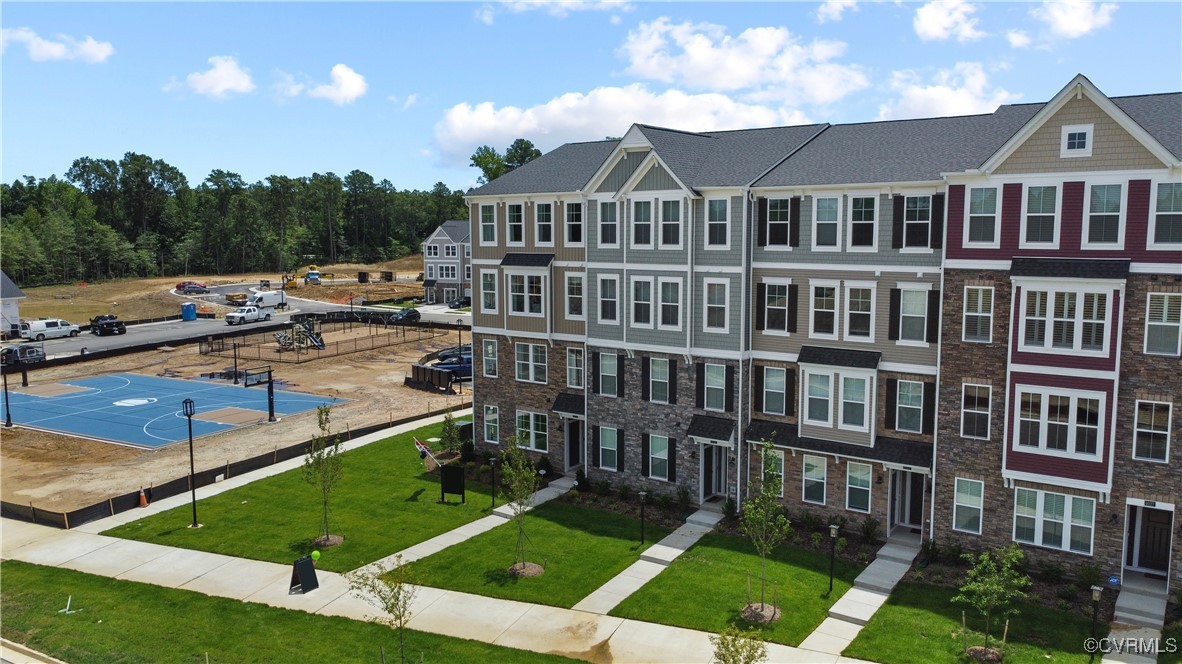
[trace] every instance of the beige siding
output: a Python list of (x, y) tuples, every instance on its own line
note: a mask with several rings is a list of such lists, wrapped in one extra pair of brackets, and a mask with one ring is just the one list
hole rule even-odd
[[(553, 332), (558, 334), (585, 335), (585, 324), (583, 320), (571, 319), (566, 315), (566, 279), (567, 273), (584, 273), (583, 268), (554, 268), (553, 273), (553, 287), (551, 291), (551, 310), (553, 314)], [(583, 307), (585, 316), (589, 303), (586, 277), (584, 274), (583, 295)]]
[(566, 246), (566, 239), (567, 226), (566, 221), (566, 204), (580, 204), (583, 200), (577, 196), (567, 199), (558, 201), (555, 214), (555, 229), (556, 239), (554, 248), (544, 248), (539, 251), (553, 252), (557, 261), (585, 261), (585, 248), (589, 226), (587, 205), (583, 204), (583, 244), (578, 246)]
[[(503, 326), (505, 310), (505, 279), (503, 274), (496, 266), (484, 265), (473, 265), (473, 271), (472, 292), (473, 306), (473, 326), (480, 327), (500, 328)], [(494, 314), (482, 313), (481, 271), (494, 271), (496, 275), (498, 285), (497, 298), (498, 313)]]
[[(1067, 170), (1076, 171), (1092, 171), (1155, 168), (1162, 168), (1162, 163), (1091, 100), (1086, 97), (1070, 99), (1064, 107), (1052, 116), (994, 171), (998, 174), (1059, 172)], [(1064, 125), (1094, 124), (1092, 157), (1060, 158), (1061, 129)]]
[(498, 259), (503, 257), (505, 237), (504, 218), (505, 208), (504, 203), (491, 203), (495, 208), (497, 227), (497, 246), (482, 246), (480, 242), (480, 203), (474, 203), (472, 207), (472, 217), (471, 221), (473, 230), (472, 243), (472, 258), (477, 259)]

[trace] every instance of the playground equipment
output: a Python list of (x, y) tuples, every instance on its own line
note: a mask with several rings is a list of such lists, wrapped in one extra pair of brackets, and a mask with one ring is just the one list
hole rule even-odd
[(293, 322), (291, 335), (284, 331), (273, 333), (280, 351), (296, 349), (303, 350), (310, 347), (317, 350), (324, 350), (325, 346), (322, 334), (317, 331), (317, 321), (312, 319), (301, 322)]

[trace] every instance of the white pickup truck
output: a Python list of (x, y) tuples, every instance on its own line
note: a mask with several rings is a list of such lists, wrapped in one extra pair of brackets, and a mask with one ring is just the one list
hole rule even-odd
[(225, 319), (228, 325), (235, 325), (259, 321), (269, 321), (272, 316), (272, 309), (268, 308), (261, 308), (254, 306), (243, 306), (230, 313), (226, 314)]

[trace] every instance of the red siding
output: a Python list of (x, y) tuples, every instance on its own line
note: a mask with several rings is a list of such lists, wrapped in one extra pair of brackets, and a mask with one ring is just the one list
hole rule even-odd
[(1147, 180), (1133, 180), (1128, 183), (1126, 202), (1126, 218), (1125, 247), (1132, 249), (1142, 249), (1147, 246), (1151, 188), (1151, 182)]
[(1017, 253), (1021, 231), (1021, 219), (1023, 188), (1022, 183), (1011, 183), (1003, 185), (1001, 242), (999, 250), (986, 250), (973, 252), (977, 258), (987, 258), (1008, 260)]
[(961, 258), (966, 254), (963, 250), (965, 209), (965, 195), (966, 187), (962, 185), (953, 185), (948, 187), (947, 196), (947, 208), (946, 238), (947, 258)]
[[(1122, 303), (1119, 290), (1114, 289), (1110, 291), (1109, 302), (1110, 319), (1108, 324), (1109, 352), (1106, 357), (1094, 357), (1066, 354), (1024, 351), (1019, 347), (1023, 313), (1022, 306), (1022, 287), (1015, 287), (1012, 300), (1014, 309), (1012, 318), (1015, 322), (1010, 331), (1010, 340), (1012, 352), (1011, 361), (1016, 364), (1024, 364), (1063, 368), (1116, 371), (1116, 359), (1120, 350), (1118, 344), (1118, 334), (1122, 321)], [(1051, 334), (1051, 323), (1048, 319), (1047, 335)], [(1077, 335), (1082, 331), (1077, 330)]]
[(1081, 247), (1082, 239), (1082, 228), (1084, 204), (1084, 182), (1065, 182), (1060, 190), (1063, 197), (1060, 227), (1059, 255), (1069, 254), (1074, 255), (1078, 253)]
[[(1039, 474), (1054, 477), (1100, 483), (1108, 483), (1109, 448), (1115, 408), (1115, 386), (1112, 380), (1084, 378), (1064, 375), (1034, 374), (1017, 372), (1011, 375), (1008, 396), (1010, 407), (1006, 420), (1005, 443), (1007, 447), (1006, 470)], [(1014, 429), (1020, 407), (1016, 390), (1018, 385), (1095, 391), (1105, 394), (1105, 408), (1103, 414), (1103, 425), (1098, 436), (1099, 459), (1094, 461), (1026, 452), (1015, 449)]]

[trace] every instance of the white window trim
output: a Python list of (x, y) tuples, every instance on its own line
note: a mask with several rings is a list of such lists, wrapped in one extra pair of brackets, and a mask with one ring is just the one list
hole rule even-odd
[[(804, 455), (804, 460), (801, 467), (801, 475), (802, 479), (801, 486), (801, 498), (802, 502), (808, 504), (825, 505), (827, 502), (827, 458), (822, 456), (808, 455)], [(822, 489), (822, 500), (819, 502), (807, 499), (806, 487), (809, 480), (806, 474), (806, 468), (810, 459), (820, 468), (821, 474), (821, 478), (813, 480), (819, 482)]]
[[(649, 362), (649, 378), (648, 393), (650, 402), (667, 404), (670, 390), (670, 385), (675, 378), (669, 371), (669, 358), (662, 358), (651, 357), (644, 360)], [(659, 400), (654, 397), (653, 385), (658, 382), (652, 369), (654, 361), (666, 363), (666, 378), (664, 382), (666, 387), (666, 398), (663, 400)]]
[[(1094, 124), (1090, 124), (1065, 125), (1061, 127), (1060, 144), (1060, 158), (1070, 158), (1091, 157), (1093, 153), (1094, 142), (1095, 138), (1094, 129)], [(1078, 133), (1080, 132), (1086, 133), (1086, 147), (1083, 149), (1069, 150), (1067, 141), (1069, 133)]]
[[(483, 339), (481, 343), (482, 376), (489, 378), (499, 378), (499, 356), (498, 341), (495, 339)], [(489, 373), (488, 349), (487, 344), (492, 344), (492, 364), (493, 372)]]
[[(923, 382), (921, 381), (898, 379), (896, 386), (896, 400), (894, 404), (889, 405), (895, 409), (895, 430), (901, 432), (920, 434), (923, 432), (924, 413), (924, 406), (922, 398), (924, 391)], [(918, 429), (914, 430), (901, 428), (900, 403), (902, 392), (898, 387), (905, 383), (918, 385), (920, 386), (921, 402), (919, 406), (920, 413)]]
[[(837, 340), (841, 321), (841, 283), (837, 280), (810, 280), (808, 287), (809, 333), (809, 339), (816, 339)], [(817, 333), (815, 329), (815, 288), (834, 288), (834, 329), (832, 334), (826, 333)]]
[[(927, 294), (931, 289), (931, 284), (908, 284), (900, 283), (896, 285), (900, 292), (899, 320), (898, 322), (900, 338), (894, 341), (896, 346), (906, 346), (922, 348), (926, 348), (931, 345), (927, 340), (928, 316), (929, 316)], [(923, 340), (903, 339), (903, 294), (909, 292), (924, 292), (923, 336)]]
[[(726, 412), (726, 390), (727, 386), (726, 369), (727, 365), (714, 363), (705, 363), (703, 372), (702, 401), (704, 410), (712, 412)], [(718, 367), (722, 369), (722, 379), (721, 386), (712, 388), (709, 385), (710, 367)], [(722, 396), (722, 403), (720, 408), (714, 408), (710, 406), (710, 401), (709, 397), (711, 389), (717, 390), (721, 390)]]
[[(873, 488), (874, 484), (873, 467), (871, 464), (867, 464), (850, 461), (847, 465), (845, 508), (848, 511), (867, 514), (871, 514), (873, 506)], [(865, 490), (867, 493), (867, 506), (866, 510), (857, 509), (850, 506), (850, 500), (851, 488), (863, 489), (860, 487), (851, 487), (850, 480), (854, 466), (858, 466), (867, 469), (868, 479), (868, 484)]]
[[(507, 312), (509, 316), (540, 318), (545, 318), (548, 314), (549, 287), (547, 275), (543, 272), (537, 271), (505, 271), (507, 302)], [(518, 312), (513, 310), (512, 295), (512, 277), (523, 277), (525, 288), (524, 311)], [(529, 287), (531, 276), (541, 279), (541, 313), (533, 313), (529, 311), (529, 302), (530, 298)]]
[[(1067, 552), (1079, 555), (1091, 556), (1094, 551), (1094, 544), (1096, 525), (1096, 500), (1084, 497), (1019, 487), (1015, 487), (1014, 496), (1013, 518), (1011, 536), (1012, 540), (1023, 544)], [(1044, 501), (1047, 494), (1059, 495), (1064, 497), (1064, 511), (1062, 541), (1062, 546), (1053, 546), (1042, 543), (1044, 512)], [(1070, 548), (1072, 524), (1071, 517), (1073, 512), (1072, 503), (1076, 500), (1085, 500), (1092, 503), (1092, 521), (1090, 529), (1089, 547), (1087, 552), (1074, 551)], [(1030, 542), (1016, 539), (1017, 519), (1017, 499), (1018, 491), (1030, 491), (1035, 493), (1037, 497), (1035, 507), (1034, 522), (1034, 541)]]
[[(523, 201), (516, 203), (507, 203), (505, 208), (506, 212), (506, 238), (505, 247), (524, 247), (526, 244), (526, 205)], [(522, 240), (518, 242), (511, 241), (510, 224), (510, 208), (518, 205), (521, 209), (521, 228)]]
[[(722, 197), (720, 198), (706, 198), (704, 205), (705, 217), (703, 243), (704, 250), (709, 251), (729, 251), (731, 247), (731, 201), (729, 197)], [(712, 244), (709, 242), (710, 234), (710, 203), (714, 201), (724, 201), (726, 209), (726, 215), (723, 222), (726, 229), (725, 233), (726, 241), (724, 244)]]
[[(669, 451), (670, 439), (667, 435), (649, 434), (649, 453), (648, 466), (649, 470), (648, 479), (659, 481), (668, 482), (668, 471), (671, 463)], [(653, 474), (653, 459), (660, 459), (665, 461), (666, 465), (665, 477), (659, 477)], [(654, 439), (662, 439), (666, 442), (665, 457), (658, 457), (654, 451), (653, 443)]]
[[(1149, 319), (1149, 310), (1151, 295), (1166, 296), (1167, 303), (1172, 298), (1182, 298), (1182, 293), (1173, 293), (1151, 292), (1146, 294), (1146, 306), (1145, 327), (1143, 343), (1143, 354), (1154, 356), (1175, 357), (1182, 355), (1182, 321), (1177, 325), (1178, 329), (1178, 338), (1176, 351), (1172, 353), (1149, 352), (1148, 348), (1148, 339), (1150, 322)], [(1168, 325), (1168, 323), (1158, 323), (1158, 325)]]
[[(596, 236), (596, 243), (598, 247), (608, 249), (618, 249), (621, 245), (621, 240), (622, 228), (621, 217), (626, 215), (620, 215), (620, 206), (616, 201), (610, 200), (598, 200), (593, 202), (598, 205)], [(614, 226), (616, 227), (616, 241), (613, 243), (602, 243), (602, 233), (603, 219), (602, 210), (604, 206), (610, 206), (614, 209), (616, 214)]]
[[(787, 398), (787, 369), (784, 367), (763, 366), (763, 384), (764, 394), (762, 395), (763, 403), (762, 413), (782, 416), (786, 415), (787, 409), (786, 396)], [(778, 371), (784, 373), (784, 390), (780, 393), (782, 397), (783, 408), (779, 412), (770, 410), (767, 407), (768, 402), (767, 397), (769, 391), (776, 392), (768, 389), (768, 375), (769, 371)]]
[[(731, 283), (729, 279), (705, 278), (703, 281), (703, 309), (702, 330), (704, 333), (717, 334), (730, 334), (730, 319), (729, 315), (730, 287)], [(711, 285), (722, 285), (724, 288), (724, 301), (722, 305), (724, 317), (722, 328), (715, 328), (708, 325), (710, 305), (709, 302), (709, 291)]]
[(465, 281), (470, 282), (472, 278), (472, 268), (471, 264), (465, 264)]
[[(835, 394), (835, 372), (813, 370), (802, 367), (800, 372), (801, 376), (800, 402), (798, 406), (800, 415), (800, 422), (808, 426), (829, 427), (833, 426), (833, 417)], [(814, 375), (825, 376), (829, 382), (828, 395), (826, 399), (828, 406), (826, 410), (826, 420), (810, 420), (808, 407), (809, 393), (809, 377)]]
[[(1108, 357), (1110, 349), (1110, 341), (1112, 334), (1114, 299), (1112, 290), (1101, 287), (1057, 287), (1052, 284), (1038, 284), (1028, 282), (1020, 284), (1022, 290), (1018, 313), (1018, 350), (1023, 352), (1093, 357)], [(1101, 350), (1083, 350), (1084, 300), (1088, 294), (1105, 296), (1105, 312), (1103, 342)], [(1053, 346), (1054, 307), (1057, 294), (1076, 294), (1073, 342), (1073, 348), (1060, 348)], [(1028, 298), (1031, 292), (1047, 292), (1047, 313), (1043, 346), (1035, 346), (1026, 344), (1026, 315)]]
[[(588, 227), (586, 206), (581, 202), (562, 202), (558, 204), (562, 207), (563, 237), (563, 246), (568, 247), (585, 247), (587, 240)], [(580, 210), (580, 219), (579, 223), (582, 240), (577, 242), (570, 241), (570, 223), (569, 210), (571, 206), (576, 207)]]
[[(840, 389), (838, 404), (837, 429), (864, 433), (870, 431), (871, 422), (875, 417), (874, 400), (874, 374), (862, 374), (857, 372), (845, 371), (838, 374)], [(844, 423), (845, 387), (844, 383), (847, 378), (864, 381), (863, 422), (863, 426), (848, 425)]]
[[(619, 448), (619, 429), (615, 427), (600, 426), (600, 457), (598, 469), (617, 473)], [(610, 448), (616, 456), (616, 463), (609, 466), (605, 466), (602, 461), (603, 457), (602, 453), (604, 448), (603, 439), (604, 439), (603, 433), (610, 430), (613, 434), (613, 446)]]
[[(477, 239), (481, 247), (482, 246), (494, 247), (498, 245), (497, 210), (497, 206), (480, 204), (478, 214), (480, 214), (479, 225), (479, 235)], [(484, 240), (483, 230), (485, 226), (483, 212), (486, 207), (492, 209), (492, 220), (490, 225), (492, 229), (492, 238), (489, 242)]]
[[(681, 331), (686, 317), (685, 294), (684, 282), (682, 278), (657, 277), (656, 282), (656, 287), (654, 291), (654, 299), (657, 307), (654, 313), (654, 319), (657, 329), (669, 331)], [(677, 283), (678, 291), (677, 307), (678, 311), (678, 321), (676, 325), (668, 325), (661, 322), (663, 317), (661, 309), (663, 309), (662, 286), (667, 283)]]
[[(847, 218), (842, 225), (846, 226), (846, 251), (854, 253), (876, 253), (879, 249), (879, 239), (881, 227), (881, 203), (878, 192), (867, 191), (859, 192), (847, 192), (844, 198), (848, 203)], [(853, 198), (872, 198), (874, 208), (874, 221), (873, 244), (868, 247), (852, 245), (853, 227)]]
[[(638, 199), (632, 199), (628, 201), (630, 215), (627, 215), (629, 220), (628, 227), (628, 248), (637, 249), (650, 250), (656, 248), (658, 226), (657, 222), (658, 212), (653, 209), (654, 205), (654, 201), (650, 199), (636, 200)], [(646, 203), (649, 207), (649, 243), (643, 244), (638, 244), (635, 242), (636, 210), (636, 204)]]
[[(983, 481), (959, 477), (956, 477), (954, 481), (953, 493), (952, 530), (954, 531), (977, 535), (982, 535), (984, 523), (985, 487)], [(961, 482), (977, 484), (981, 486), (981, 505), (977, 506), (969, 505), (958, 501), (959, 494), (958, 490), (958, 486)], [(979, 514), (979, 529), (975, 531), (956, 527), (957, 521), (957, 510), (962, 507), (969, 509), (976, 509)]]
[[(598, 395), (613, 398), (619, 397), (620, 387), (620, 369), (618, 356), (613, 353), (600, 353), (598, 362), (599, 368), (599, 373), (597, 380), (599, 389)], [(603, 378), (606, 375), (613, 376), (614, 390), (610, 395), (602, 391), (604, 383)], [(613, 373), (606, 373), (605, 368), (604, 357), (611, 357), (613, 365)]]
[[(655, 303), (657, 296), (655, 281), (654, 277), (649, 276), (647, 277), (631, 277), (629, 282), (628, 295), (628, 315), (629, 327), (641, 329), (654, 329), (658, 312)], [(642, 282), (649, 284), (649, 299), (648, 303), (649, 311), (649, 323), (638, 323), (635, 319), (635, 283)]]
[[(784, 498), (785, 472), (785, 454), (783, 450), (769, 450), (771, 458), (778, 459), (779, 468), (777, 472), (773, 467), (772, 472), (779, 476), (779, 484), (777, 488), (776, 496), (780, 498)], [(761, 485), (764, 478), (768, 476), (769, 469), (763, 466), (768, 458), (761, 455)]]
[[(655, 215), (659, 217), (659, 221), (656, 225), (660, 232), (660, 236), (653, 236), (654, 243), (658, 249), (667, 250), (680, 250), (684, 248), (687, 225), (685, 219), (688, 215), (686, 208), (689, 207), (682, 198), (663, 198), (659, 199), (659, 214)], [(676, 202), (679, 208), (678, 235), (678, 242), (675, 244), (665, 244), (663, 241), (663, 229), (665, 224), (664, 215), (664, 205), (669, 202)]]
[[(846, 235), (843, 228), (845, 224), (843, 214), (845, 203), (845, 197), (839, 193), (832, 195), (813, 195), (812, 200), (811, 250), (818, 253), (841, 252), (843, 245), (843, 239)], [(832, 222), (835, 226), (835, 244), (831, 246), (822, 246), (817, 244), (817, 228), (819, 223), (818, 216), (819, 207), (817, 203), (819, 199), (831, 199), (837, 200), (837, 218)]]
[[(791, 222), (789, 217), (789, 221), (779, 222), (770, 222), (771, 205), (772, 201), (785, 201), (788, 205), (789, 215), (791, 214), (791, 197), (772, 197), (768, 196), (767, 229), (767, 244), (759, 249), (767, 251), (789, 251), (793, 250), (791, 243)], [(771, 227), (772, 223), (781, 224), (785, 224), (787, 227), (786, 241), (782, 244), (773, 244), (771, 241)], [(757, 223), (759, 223), (766, 220), (758, 220)]]
[[(992, 344), (993, 321), (995, 297), (995, 287), (991, 286), (974, 286), (966, 285), (964, 288), (962, 302), (962, 342), (966, 343), (983, 344)], [(967, 319), (969, 315), (982, 316), (988, 316), (989, 321), (988, 330), (989, 335), (986, 340), (970, 339), (966, 335), (967, 327)], [(990, 301), (988, 310), (988, 314), (983, 313), (971, 312), (967, 311), (968, 297), (968, 293), (970, 289), (989, 290), (989, 297)]]
[(1150, 194), (1151, 207), (1149, 216), (1146, 240), (1146, 249), (1150, 251), (1176, 251), (1182, 248), (1182, 242), (1172, 243), (1160, 242), (1156, 242), (1155, 238), (1156, 226), (1156, 219), (1159, 212), (1157, 191), (1160, 184), (1176, 184), (1175, 182), (1164, 180), (1156, 180), (1151, 183)]
[[(605, 325), (620, 325), (620, 297), (619, 284), (620, 280), (619, 275), (599, 275), (597, 278), (597, 295), (595, 304), (596, 308), (596, 322)], [(616, 318), (612, 319), (602, 319), (603, 284), (606, 282), (613, 282), (615, 285)]]
[[(549, 381), (548, 350), (546, 344), (536, 344), (520, 342), (514, 343), (514, 377), (517, 382), (521, 382), (546, 385)], [(546, 352), (546, 362), (543, 366), (546, 374), (546, 381), (539, 381), (534, 379), (536, 368), (541, 364), (534, 361), (534, 349), (538, 347), (543, 348)], [(528, 354), (527, 371), (529, 378), (523, 379), (518, 376), (519, 362), (517, 352), (520, 346), (524, 346), (528, 348)]]
[(454, 244), (444, 245), (444, 258), (458, 258), (458, 246)]
[[(972, 383), (963, 383), (960, 407), (961, 412), (960, 433), (961, 438), (990, 441), (990, 434), (992, 423), (992, 411), (993, 403), (992, 386), (988, 385)], [(983, 437), (967, 435), (965, 432), (965, 417), (964, 402), (968, 387), (980, 388), (984, 388), (988, 394), (989, 404), (985, 412), (986, 420), (986, 435)]]
[[(1061, 241), (1062, 229), (1063, 183), (1059, 182), (1048, 183), (1034, 182), (1032, 183), (1024, 183), (1022, 190), (1019, 244), (1019, 249), (1058, 249)], [(1054, 240), (1048, 243), (1044, 242), (1027, 242), (1029, 195), (1030, 188), (1035, 187), (1051, 187), (1055, 189), (1056, 200), (1054, 213)]]
[(792, 282), (792, 278), (772, 277), (763, 277), (761, 281), (767, 286), (785, 286), (785, 306), (786, 310), (785, 323), (785, 329), (771, 329), (767, 327), (767, 295), (765, 292), (765, 299), (763, 303), (765, 314), (765, 324), (764, 329), (760, 331), (763, 334), (785, 337), (791, 336), (792, 333), (787, 331), (788, 320), (790, 313), (789, 293)]
[[(931, 254), (935, 251), (931, 247), (933, 237), (935, 213), (935, 197), (938, 192), (926, 191), (903, 193), (904, 203), (903, 236), (902, 245), (897, 251), (902, 254)], [(917, 224), (922, 222), (906, 222), (906, 199), (911, 198), (921, 198), (923, 197), (929, 198), (929, 218), (926, 223), (928, 227), (928, 241), (926, 246), (907, 246), (907, 223)]]
[(458, 281), (458, 266), (453, 263), (439, 264), (439, 275), (438, 277), (440, 281)]
[[(1002, 185), (974, 187), (965, 185), (963, 228), (962, 232), (963, 244), (964, 248), (983, 249), (1000, 249), (1001, 221)], [(973, 190), (982, 190), (991, 188), (995, 191), (994, 228), (994, 240), (990, 242), (974, 241), (970, 240), (970, 225), (972, 215), (971, 210), (972, 194)]]
[[(568, 347), (566, 354), (566, 386), (575, 389), (583, 389), (586, 382), (586, 355), (583, 348), (575, 347)], [(573, 384), (571, 381), (573, 363), (572, 356), (578, 356), (578, 370), (579, 384)]]
[[(863, 281), (844, 281), (844, 296), (843, 341), (858, 343), (874, 343), (876, 334), (877, 292), (877, 282)], [(850, 301), (851, 289), (869, 289), (871, 308), (870, 313), (869, 337), (864, 337), (850, 335), (850, 316), (851, 312)]]
[[(565, 274), (564, 281), (564, 310), (565, 318), (571, 320), (586, 320), (586, 316), (588, 300), (588, 293), (586, 275), (582, 272), (572, 273)], [(570, 313), (570, 303), (571, 299), (570, 288), (570, 284), (573, 279), (578, 279), (581, 283), (582, 314), (576, 315)]]
[(431, 243), (425, 244), (425, 256), (428, 258), (440, 258), (440, 245)]
[[(1132, 447), (1132, 459), (1149, 463), (1169, 464), (1173, 421), (1173, 403), (1146, 399), (1136, 399), (1133, 414), (1134, 421)], [(1168, 412), (1167, 416), (1165, 458), (1159, 459), (1137, 456), (1137, 436), (1141, 430), (1139, 420), (1140, 404), (1147, 403), (1166, 406)]]
[(426, 265), (426, 274), (425, 279), (435, 279), (435, 263), (430, 263)]
[[(500, 445), (499, 434), (500, 429), (499, 424), (499, 406), (493, 405), (484, 405), (484, 419), (482, 435), (483, 442)], [(495, 424), (497, 431), (497, 439), (491, 439), (488, 436), (488, 423), (490, 420), (490, 411), (492, 411), (492, 420)]]
[[(1105, 178), (1085, 181), (1081, 235), (1081, 250), (1123, 250), (1125, 245), (1126, 230), (1128, 214), (1128, 205), (1129, 183), (1127, 179)], [(1118, 231), (1117, 241), (1113, 243), (1104, 243), (1092, 242), (1090, 238), (1091, 196), (1092, 186), (1118, 185), (1120, 189), (1120, 208), (1117, 215)], [(1152, 222), (1146, 232), (1152, 232)]]
[[(499, 314), (499, 279), (497, 278), (498, 270), (479, 270), (480, 280), (480, 312), (487, 314)], [(488, 309), (484, 305), (484, 294), (487, 292), (492, 292), (494, 307)], [(489, 291), (484, 290), (484, 275), (493, 275), (492, 281), (493, 289)]]
[[(519, 445), (520, 448), (536, 451), (545, 452), (549, 450), (549, 441), (548, 418), (546, 414), (523, 410), (516, 410), (517, 416), (514, 421), (514, 429), (515, 437), (519, 435), (518, 421), (522, 415), (530, 416), (530, 424), (528, 440), (527, 445)], [(537, 447), (536, 430), (537, 418), (544, 418), (546, 426), (546, 448), (541, 448)]]
[[(1014, 398), (1013, 425), (1010, 449), (1015, 452), (1086, 461), (1102, 461), (1104, 457), (1107, 425), (1107, 395), (1102, 392), (1021, 384), (1016, 384), (1013, 392)], [(1077, 424), (1075, 418), (1077, 410), (1076, 404), (1079, 399), (1095, 399), (1099, 402), (1096, 438), (1096, 451), (1090, 454), (1075, 452)], [(1060, 451), (1046, 448), (1047, 438), (1049, 396), (1067, 397), (1071, 399), (1069, 408), (1068, 433), (1068, 451)], [(1021, 413), (1021, 398), (1024, 393), (1040, 394), (1040, 413), (1039, 418), (1040, 430), (1039, 445), (1035, 447), (1019, 444), (1022, 420)]]
[[(544, 247), (551, 247), (555, 246), (555, 214), (554, 216), (555, 203), (548, 202), (534, 202), (532, 205), (534, 209), (534, 242), (535, 246)], [(544, 205), (550, 208), (550, 219), (549, 223), (550, 229), (550, 242), (543, 242), (539, 239), (541, 236), (539, 231), (541, 226), (539, 211), (539, 207)]]

